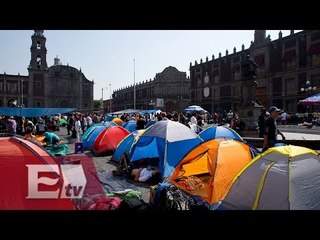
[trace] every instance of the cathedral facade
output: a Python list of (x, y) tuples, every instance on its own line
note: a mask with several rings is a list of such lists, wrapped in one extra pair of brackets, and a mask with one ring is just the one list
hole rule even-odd
[(70, 66), (61, 64), (60, 60), (56, 57), (54, 60), (54, 65), (48, 67), (47, 60), (46, 38), (45, 37), (42, 30), (35, 30), (31, 38), (32, 39), (31, 52), (31, 58), (28, 70), (29, 75), (27, 76), (20, 75), (0, 74), (0, 107), (13, 107), (17, 106), (32, 107), (41, 107), (74, 108), (81, 110), (87, 110), (89, 111), (93, 109), (93, 87), (94, 83), (86, 78), (82, 71)]

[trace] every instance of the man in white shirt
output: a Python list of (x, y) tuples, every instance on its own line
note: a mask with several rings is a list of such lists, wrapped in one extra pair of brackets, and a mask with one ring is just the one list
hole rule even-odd
[(75, 129), (77, 138), (77, 142), (81, 141), (80, 140), (80, 136), (81, 124), (79, 117), (76, 117), (75, 125)]

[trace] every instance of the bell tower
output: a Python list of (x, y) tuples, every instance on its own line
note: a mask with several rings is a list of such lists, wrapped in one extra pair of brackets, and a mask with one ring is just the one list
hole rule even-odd
[(34, 34), (31, 37), (32, 41), (31, 50), (31, 58), (29, 68), (30, 69), (46, 70), (47, 68), (46, 53), (47, 55), (46, 43), (46, 39), (44, 35), (43, 34), (43, 30), (34, 30)]
[(31, 57), (30, 64), (28, 68), (29, 74), (29, 83), (28, 92), (30, 97), (29, 100), (29, 107), (48, 107), (48, 92), (50, 88), (49, 84), (48, 77), (49, 70), (47, 66), (46, 56), (47, 54), (46, 43), (46, 39), (43, 34), (43, 30), (34, 30), (34, 33), (31, 37), (32, 41), (31, 49), (30, 47), (31, 53)]

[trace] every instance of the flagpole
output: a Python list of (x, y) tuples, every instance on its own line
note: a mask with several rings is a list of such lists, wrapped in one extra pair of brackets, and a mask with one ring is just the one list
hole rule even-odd
[(135, 59), (133, 59), (134, 61), (134, 109), (136, 109), (136, 93), (135, 78)]

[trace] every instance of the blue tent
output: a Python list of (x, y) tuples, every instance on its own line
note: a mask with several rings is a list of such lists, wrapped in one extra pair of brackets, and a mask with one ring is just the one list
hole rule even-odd
[(29, 108), (11, 107), (0, 107), (0, 115), (11, 116), (15, 116), (22, 117), (22, 116), (26, 117), (30, 117), (47, 116), (61, 114), (73, 112), (77, 109), (75, 108)]
[(112, 160), (116, 162), (120, 162), (121, 159), (124, 153), (125, 154), (129, 157), (129, 154), (132, 146), (135, 140), (137, 140), (141, 134), (145, 131), (143, 128), (142, 130), (138, 130), (131, 133), (122, 140), (119, 144), (111, 159)]
[(131, 121), (126, 122), (122, 127), (126, 129), (130, 132), (132, 133), (133, 132), (137, 130), (136, 127), (136, 121), (134, 120), (129, 120)]
[(155, 120), (151, 120), (149, 121), (148, 121), (145, 128), (148, 128), (149, 127), (155, 123), (157, 122)]
[(241, 141), (243, 141), (242, 137), (236, 132), (232, 129), (227, 127), (221, 126), (214, 126), (207, 128), (199, 133), (199, 137), (205, 141), (222, 138), (223, 139), (235, 139)]
[[(91, 130), (91, 126), (87, 131), (89, 131), (87, 135), (85, 134), (87, 133), (83, 134), (86, 135), (83, 139), (82, 137), (81, 139), (83, 143), (84, 148), (92, 148), (94, 143), (96, 139), (102, 131), (106, 128), (110, 126), (115, 126), (116, 124), (112, 122), (105, 122), (102, 126), (102, 124), (100, 125), (96, 124), (92, 126), (95, 129)], [(99, 126), (96, 126), (97, 125)]]
[(202, 142), (202, 141), (196, 133), (189, 128), (182, 124), (178, 122), (169, 120), (165, 121), (160, 121), (156, 123), (145, 131), (140, 137), (137, 142), (133, 145), (130, 154), (130, 159), (132, 162), (137, 161), (144, 158), (159, 158), (159, 169), (161, 172), (163, 177), (169, 177), (172, 173), (178, 163), (182, 160), (183, 156), (198, 144)]
[(96, 123), (98, 124), (95, 124), (88, 128), (82, 136), (81, 139), (81, 141), (83, 141), (91, 135), (94, 130), (100, 126), (105, 126), (101, 123)]

